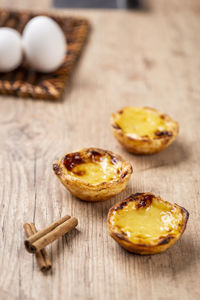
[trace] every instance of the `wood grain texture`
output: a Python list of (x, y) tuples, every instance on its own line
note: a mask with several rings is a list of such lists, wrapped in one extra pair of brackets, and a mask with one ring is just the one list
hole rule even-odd
[[(200, 58), (199, 54), (200, 44), (200, 5), (197, 0), (181, 1), (151, 0), (149, 4), (149, 11), (143, 12), (80, 10), (65, 11), (67, 14), (85, 16), (91, 21), (93, 28), (89, 42), (79, 63), (64, 102), (59, 103), (0, 97), (0, 271), (0, 299), (50, 300), (64, 299), (90, 300), (95, 299), (177, 300), (199, 299), (200, 254), (199, 189), (200, 184), (199, 171), (200, 153), (199, 149), (200, 99)], [(144, 191), (160, 195), (164, 199), (185, 207), (191, 213), (187, 229), (180, 241), (165, 253), (153, 256), (142, 257), (130, 254), (118, 246), (108, 235), (106, 224), (107, 213), (112, 204), (123, 199), (132, 193)], [(127, 190), (115, 198), (102, 203), (86, 203), (74, 198), (61, 185), (52, 170), (52, 162), (65, 152), (90, 146), (101, 147), (120, 154), (132, 163), (134, 172)], [(150, 156), (134, 156), (124, 151), (112, 135), (109, 126), (110, 114), (121, 107), (134, 104), (152, 106), (169, 114), (180, 123), (180, 136), (169, 148), (158, 154)], [(76, 216), (79, 221), (78, 228), (47, 248), (53, 264), (52, 272), (45, 277), (39, 270), (33, 257), (25, 251), (23, 243), (24, 237), (23, 226), (25, 222), (34, 222), (39, 230), (65, 214)], [(2, 6), (48, 9), (49, 1), (2, 0)]]

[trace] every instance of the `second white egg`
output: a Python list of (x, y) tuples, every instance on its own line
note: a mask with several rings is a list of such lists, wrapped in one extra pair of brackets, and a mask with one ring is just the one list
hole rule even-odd
[(20, 33), (15, 30), (14, 29), (5, 27), (1, 27), (0, 30), (0, 72), (8, 72), (12, 71), (18, 67), (21, 63), (23, 56), (22, 43)]
[(48, 17), (44, 16), (39, 16), (30, 20), (27, 24), (23, 32), (23, 44), (26, 58), (30, 66), (34, 69), (38, 71), (46, 73), (54, 71), (61, 65), (66, 55), (67, 47), (66, 39), (62, 30), (56, 22), (52, 19)]

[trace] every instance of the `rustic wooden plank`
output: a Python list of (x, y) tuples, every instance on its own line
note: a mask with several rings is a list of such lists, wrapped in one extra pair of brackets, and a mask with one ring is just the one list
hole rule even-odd
[[(199, 58), (200, 40), (199, 35), (200, 27), (199, 18), (200, 6), (198, 1), (164, 1), (151, 0), (149, 12), (142, 13), (86, 10), (78, 11), (66, 11), (67, 15), (80, 15), (90, 19), (93, 29), (88, 45), (78, 65), (65, 101), (58, 103), (0, 97), (0, 224), (1, 228), (0, 243), (0, 298), (5, 299), (88, 299), (148, 299), (156, 300), (173, 299), (196, 300), (200, 298), (198, 285), (200, 272), (199, 260), (200, 256), (199, 211), (199, 166), (200, 154), (199, 147), (200, 137), (198, 132), (200, 109), (200, 87)], [(130, 254), (119, 247), (107, 234), (106, 221), (107, 213), (112, 204), (137, 191), (149, 191), (160, 195), (168, 201), (174, 201), (188, 209), (190, 217), (187, 229), (181, 240), (164, 254), (142, 257)], [(74, 198), (61, 185), (53, 173), (51, 165), (54, 160), (66, 151), (74, 150), (88, 146), (95, 146), (108, 149), (122, 155), (133, 163), (134, 171), (131, 181), (126, 191), (114, 198), (102, 203), (85, 203)], [(109, 126), (109, 119), (112, 112), (126, 105), (146, 105), (153, 106), (171, 115), (179, 121), (181, 130), (177, 142), (161, 153), (150, 156), (134, 156), (126, 152), (112, 136)], [(22, 223), (34, 221), (39, 229), (45, 226), (66, 213), (76, 216), (79, 220), (78, 228), (48, 248), (53, 264), (53, 270), (46, 277), (39, 271), (33, 257), (25, 251), (23, 244), (24, 236)], [(33, 1), (3, 1), (2, 6), (33, 8)], [(34, 8), (49, 8), (49, 1), (34, 1)]]

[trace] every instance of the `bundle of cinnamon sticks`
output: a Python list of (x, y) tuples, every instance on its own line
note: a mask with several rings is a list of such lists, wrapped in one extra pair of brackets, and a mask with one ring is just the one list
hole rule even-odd
[(35, 225), (32, 223), (26, 223), (24, 224), (24, 228), (27, 238), (24, 243), (27, 251), (31, 253), (35, 253), (38, 264), (41, 271), (46, 271), (50, 269), (51, 269), (51, 262), (47, 253), (45, 249), (44, 248), (48, 245), (74, 228), (78, 225), (78, 220), (74, 217), (72, 217), (68, 215), (66, 215), (57, 221), (53, 223), (44, 229), (38, 232), (37, 231)]

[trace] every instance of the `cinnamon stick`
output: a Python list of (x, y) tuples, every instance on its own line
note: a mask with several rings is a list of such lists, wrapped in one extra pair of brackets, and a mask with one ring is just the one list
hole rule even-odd
[[(51, 269), (51, 262), (49, 257), (45, 249), (42, 249), (42, 250), (36, 253), (36, 259), (39, 267), (42, 272), (44, 272), (50, 269)], [(29, 224), (27, 223), (24, 224), (24, 229), (27, 237), (30, 237), (36, 233), (37, 233), (37, 231), (35, 225), (32, 223)]]
[(77, 226), (78, 222), (78, 221), (75, 217), (71, 217), (67, 214), (66, 216), (48, 226), (48, 227), (38, 232), (31, 236), (26, 240), (25, 241), (25, 246), (28, 252), (32, 253), (36, 253), (51, 243)]
[(27, 250), (32, 253), (33, 251), (30, 250), (30, 245), (34, 243), (34, 242), (54, 229), (67, 220), (71, 218), (69, 215), (67, 215), (58, 220), (54, 222), (46, 228), (38, 232), (32, 236), (27, 240), (25, 241), (25, 245)]

